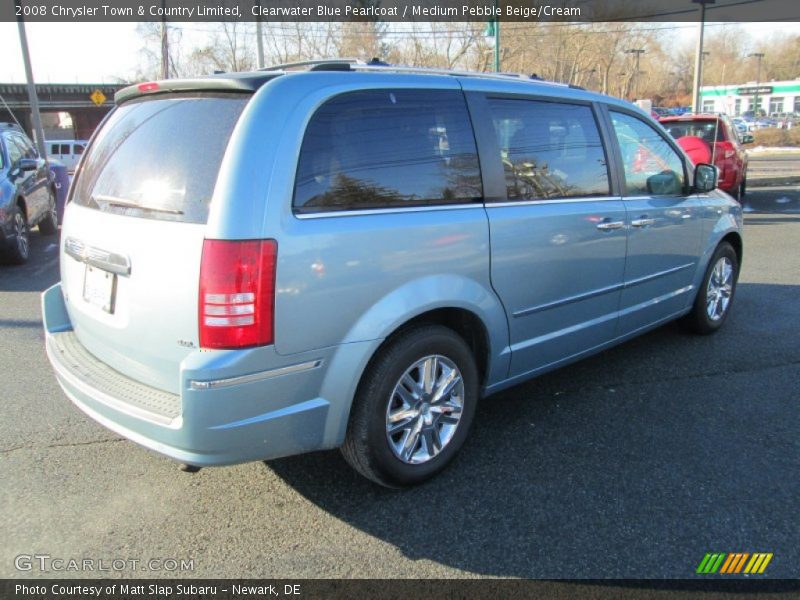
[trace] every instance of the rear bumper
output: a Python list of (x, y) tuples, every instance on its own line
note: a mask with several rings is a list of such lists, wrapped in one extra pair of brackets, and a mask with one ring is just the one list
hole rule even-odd
[[(357, 355), (365, 350), (360, 344), (349, 344), (291, 357), (274, 356), (268, 369), (255, 372), (250, 369), (237, 372), (236, 364), (253, 365), (252, 356), (239, 357), (253, 350), (194, 353), (182, 363), (180, 394), (171, 394), (136, 381), (102, 363), (83, 347), (72, 328), (58, 283), (44, 292), (42, 301), (47, 353), (61, 387), (76, 406), (105, 427), (143, 446), (179, 461), (198, 466), (221, 465), (268, 459), (338, 446), (343, 438), (351, 396), (349, 384), (331, 385), (330, 363), (343, 361), (340, 352), (353, 355), (345, 363), (361, 364)], [(344, 391), (322, 396), (325, 389)]]
[(730, 165), (719, 165), (720, 169), (720, 178), (718, 184), (719, 188), (733, 195), (737, 192), (742, 179), (740, 170)]

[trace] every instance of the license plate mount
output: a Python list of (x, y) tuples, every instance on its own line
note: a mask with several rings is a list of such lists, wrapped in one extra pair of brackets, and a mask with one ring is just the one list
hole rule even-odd
[(114, 303), (116, 291), (116, 275), (98, 268), (90, 265), (86, 265), (83, 290), (83, 299), (89, 304), (98, 308), (106, 313), (113, 314), (114, 310)]

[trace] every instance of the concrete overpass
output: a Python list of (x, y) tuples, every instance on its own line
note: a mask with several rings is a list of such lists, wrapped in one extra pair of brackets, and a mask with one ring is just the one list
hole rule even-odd
[[(113, 97), (115, 92), (128, 84), (93, 84), (89, 83), (71, 84), (36, 84), (43, 121), (47, 114), (65, 112), (71, 115), (75, 139), (87, 139), (102, 119), (113, 106)], [(0, 83), (0, 121), (13, 122), (10, 111), (32, 137), (32, 122), (26, 84)], [(45, 137), (51, 139), (56, 135), (63, 137), (70, 137), (67, 132), (49, 127), (45, 131)], [(96, 92), (105, 96), (104, 101)], [(103, 100), (99, 105), (95, 100)]]

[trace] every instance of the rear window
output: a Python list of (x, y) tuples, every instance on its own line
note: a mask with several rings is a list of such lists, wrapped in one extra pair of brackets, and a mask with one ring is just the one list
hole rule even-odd
[(102, 127), (84, 161), (72, 200), (77, 204), (103, 211), (130, 216), (199, 223), (205, 223), (221, 161), (232, 131), (249, 97), (239, 96), (202, 95), (149, 98), (126, 103), (117, 108)]
[(726, 141), (725, 128), (723, 124), (715, 120), (709, 120), (683, 121), (684, 120), (661, 123), (671, 136), (676, 139), (686, 136), (698, 137), (709, 143)]

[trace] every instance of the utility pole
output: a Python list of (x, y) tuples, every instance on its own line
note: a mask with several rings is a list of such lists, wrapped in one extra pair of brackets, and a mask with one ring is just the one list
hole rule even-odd
[(625, 51), (628, 54), (635, 54), (635, 70), (634, 74), (635, 78), (635, 99), (639, 101), (639, 88), (640, 62), (640, 58), (641, 54), (645, 53), (645, 50), (641, 48), (634, 49), (629, 49)]
[(762, 53), (758, 52), (749, 54), (748, 57), (753, 57), (757, 58), (757, 70), (756, 85), (756, 89), (754, 97), (754, 104), (753, 108), (754, 114), (754, 118), (758, 118), (760, 115), (758, 114), (759, 106), (759, 95), (758, 91), (760, 84), (761, 61), (765, 55)]
[(162, 17), (161, 34), (161, 79), (169, 79), (169, 46), (167, 25), (165, 3), (166, 5), (166, 0), (161, 0), (162, 9), (164, 16)]
[(26, 75), (28, 96), (31, 108), (32, 122), (37, 149), (40, 156), (46, 160), (47, 156), (37, 93), (35, 86), (29, 52), (24, 22), (21, 16), (17, 18), (18, 25), (19, 37)]
[(701, 99), (700, 89), (702, 85), (703, 52), (705, 13), (707, 4), (715, 4), (716, 0), (692, 0), (692, 3), (700, 4), (700, 26), (695, 58), (695, 69), (693, 87), (693, 112), (698, 113), (701, 111)]
[(501, 50), (500, 45), (500, 21), (498, 17), (495, 22), (495, 27), (494, 36), (495, 40), (494, 57), (494, 71), (498, 73), (501, 71), (501, 63), (500, 54)]
[(262, 70), (265, 66), (264, 59), (263, 35), (261, 13), (261, 0), (255, 0), (258, 9), (256, 23), (257, 49), (257, 68)]

